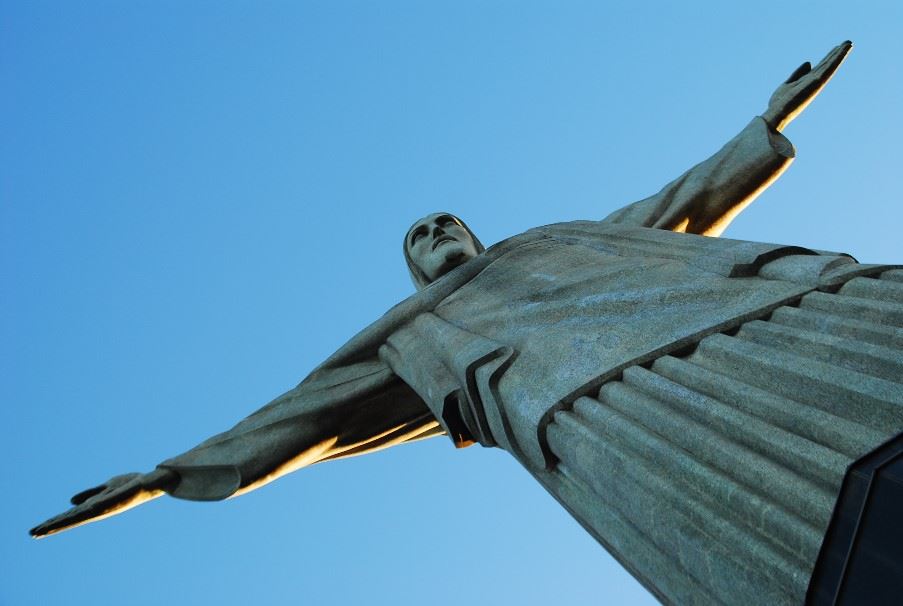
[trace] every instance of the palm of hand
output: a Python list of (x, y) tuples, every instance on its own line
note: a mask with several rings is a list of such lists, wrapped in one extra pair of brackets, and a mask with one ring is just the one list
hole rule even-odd
[(123, 506), (129, 506), (129, 502), (139, 493), (143, 490), (142, 474), (136, 473), (130, 473), (113, 477), (105, 483), (78, 493), (71, 498), (71, 502), (74, 506), (65, 512), (48, 520), (42, 524), (30, 530), (31, 535), (37, 537), (45, 536), (83, 523), (120, 510)]
[(796, 117), (818, 94), (831, 78), (852, 48), (852, 42), (845, 41), (830, 51), (813, 69), (808, 61), (795, 70), (787, 80), (778, 87), (769, 100), (767, 112), (762, 116), (779, 132)]

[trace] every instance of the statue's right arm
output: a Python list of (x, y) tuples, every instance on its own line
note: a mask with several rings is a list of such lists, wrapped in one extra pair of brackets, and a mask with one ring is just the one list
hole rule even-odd
[(424, 402), (378, 359), (371, 359), (318, 370), (295, 388), (277, 398), (227, 431), (212, 437), (183, 454), (164, 461), (149, 473), (116, 476), (102, 485), (84, 491), (71, 498), (72, 508), (32, 529), (32, 536), (41, 537), (117, 514), (164, 494), (194, 500), (217, 500), (245, 493), (299, 468), (322, 461), (367, 453), (401, 443), (439, 434), (441, 430)]
[(73, 498), (73, 508), (32, 530), (33, 536), (41, 536), (111, 515), (165, 493), (178, 498), (197, 500), (218, 500), (239, 495), (257, 488), (289, 472), (314, 463), (368, 453), (391, 446), (444, 433), (424, 399), (395, 372), (384, 352), (393, 335), (402, 330), (421, 314), (428, 312), (490, 262), (490, 256), (479, 256), (435, 284), (401, 302), (348, 341), (296, 387), (283, 394), (224, 433), (218, 434), (180, 455), (161, 462), (152, 473), (121, 475), (94, 489), (83, 492)]

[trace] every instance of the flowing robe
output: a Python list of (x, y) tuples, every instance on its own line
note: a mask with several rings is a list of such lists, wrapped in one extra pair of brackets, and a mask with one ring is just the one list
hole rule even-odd
[[(551, 314), (575, 314), (559, 323), (579, 332), (596, 331), (597, 347), (609, 348), (612, 340), (651, 333), (643, 327), (669, 297), (690, 300), (708, 289), (726, 288), (742, 299), (747, 291), (702, 280), (702, 273), (647, 255), (633, 256), (630, 248), (618, 251), (615, 244), (607, 250), (589, 232), (590, 221), (536, 229), (501, 242), (398, 305), (352, 339), (297, 386), (228, 430), (159, 465), (178, 472), (182, 480), (169, 492), (173, 497), (216, 501), (260, 486), (284, 474), (314, 462), (366, 452), (445, 431), (461, 446), (475, 439), (445, 425), (430, 390), (466, 391), (466, 378), (445, 373), (430, 375), (437, 368), (406, 365), (403, 378), (392, 367), (403, 363), (390, 345), (390, 336), (402, 340), (411, 330), (445, 314), (453, 326), (456, 317), (484, 317), (479, 326), (462, 325), (462, 331), (486, 338), (485, 347), (508, 347), (511, 354), (524, 352), (520, 385), (511, 393), (511, 408), (523, 406), (525, 391), (531, 407), (551, 409), (587, 377), (583, 363), (589, 352), (577, 344), (570, 359), (561, 359), (556, 367), (527, 368), (526, 360), (538, 361), (548, 354), (533, 347)], [(719, 234), (724, 224), (782, 172), (794, 157), (791, 143), (756, 117), (745, 129), (709, 159), (691, 169), (651, 197), (618, 210), (597, 224), (609, 233), (629, 233), (638, 227)], [(435, 351), (453, 355), (462, 344), (438, 342), (424, 344)], [(609, 359), (633, 359), (642, 346), (608, 353)], [(573, 294), (548, 283), (548, 278), (561, 271), (560, 285), (569, 280)], [(551, 387), (536, 377), (552, 379), (558, 372), (569, 377)], [(538, 462), (540, 456), (534, 443), (521, 446)], [(461, 359), (454, 364), (468, 368), (472, 361)], [(697, 256), (704, 265), (707, 252), (702, 248)], [(672, 333), (667, 330), (656, 342), (665, 342)], [(612, 332), (615, 323), (631, 330)], [(536, 288), (537, 299), (531, 302), (530, 289)], [(585, 296), (596, 296), (596, 301), (588, 305)], [(636, 311), (644, 315), (625, 322)], [(516, 265), (528, 258), (529, 268)], [(577, 326), (578, 318), (593, 325)], [(445, 354), (430, 357), (433, 364)], [(698, 322), (684, 333), (699, 329)], [(659, 252), (667, 256), (667, 243)]]
[(343, 346), (299, 385), (222, 434), (159, 466), (178, 472), (181, 481), (167, 491), (174, 497), (213, 501), (245, 492), (303, 466), (445, 432), (458, 447), (475, 443), (502, 447), (516, 457), (616, 558), (665, 603), (799, 603), (803, 599), (846, 466), (903, 429), (899, 330), (903, 311), (887, 308), (887, 299), (903, 303), (901, 276), (892, 266), (862, 266), (848, 256), (779, 245), (712, 238), (789, 164), (794, 152), (790, 143), (758, 117), (715, 155), (685, 173), (654, 196), (621, 209), (602, 221), (579, 221), (539, 227), (499, 243), (399, 304)]

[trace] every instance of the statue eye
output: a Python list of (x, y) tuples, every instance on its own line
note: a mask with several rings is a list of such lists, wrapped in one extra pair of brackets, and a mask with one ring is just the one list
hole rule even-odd
[(413, 244), (415, 243), (424, 236), (424, 235), (423, 231), (418, 230), (418, 231), (411, 235), (411, 243)]

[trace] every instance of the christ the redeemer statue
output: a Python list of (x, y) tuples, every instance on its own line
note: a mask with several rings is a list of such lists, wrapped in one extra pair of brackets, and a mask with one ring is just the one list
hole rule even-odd
[(845, 41), (813, 68), (804, 63), (773, 94), (766, 109), (712, 157), (692, 168), (652, 197), (622, 208), (601, 221), (578, 221), (535, 228), (485, 249), (463, 221), (448, 213), (434, 213), (416, 222), (404, 237), (404, 255), (418, 291), (361, 332), (295, 387), (228, 430), (142, 474), (125, 474), (72, 497), (73, 508), (32, 530), (39, 537), (120, 512), (162, 494), (193, 500), (219, 500), (248, 492), (300, 467), (444, 433), (459, 447), (477, 443), (504, 448), (526, 467), (615, 557), (664, 603), (795, 604), (821, 595), (809, 586), (831, 566), (832, 518), (849, 466), (903, 431), (903, 328), (903, 272), (891, 266), (860, 265), (850, 256), (796, 247), (717, 238), (731, 220), (790, 164), (795, 149), (780, 132), (822, 90), (852, 46)]

